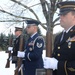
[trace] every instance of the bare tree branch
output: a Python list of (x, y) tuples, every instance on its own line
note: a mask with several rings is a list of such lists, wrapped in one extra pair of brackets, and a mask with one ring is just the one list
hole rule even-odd
[(26, 20), (24, 20), (0, 20), (0, 22), (22, 22)]
[(47, 19), (47, 13), (46, 2), (45, 0), (40, 0), (42, 7), (43, 13), (46, 19)]
[(56, 24), (54, 23), (58, 21), (60, 17), (56, 18), (53, 22), (53, 24)]
[[(53, 18), (56, 11), (57, 10), (56, 5), (57, 2), (64, 1), (62, 0), (48, 0), (50, 1), (43, 0), (39, 0), (40, 2), (41, 3), (37, 3), (28, 7), (28, 6), (21, 2), (21, 0), (20, 1), (18, 0), (9, 0), (15, 3), (15, 6), (13, 6), (17, 8), (16, 4), (17, 5), (18, 5), (24, 8), (21, 10), (20, 9), (20, 14), (18, 15), (19, 14), (14, 14), (11, 12), (1, 9), (0, 10), (0, 11), (9, 15), (9, 16), (6, 17), (10, 17), (10, 16), (15, 18), (13, 19), (4, 19), (5, 15), (3, 13), (4, 18), (3, 16), (3, 21), (1, 18), (0, 22), (21, 22), (26, 20), (27, 19), (34, 19), (29, 17), (24, 16), (20, 16), (24, 13), (26, 13), (23, 11), (29, 10), (29, 13), (30, 11), (39, 22), (40, 20), (40, 19), (38, 15), (36, 14), (39, 14), (35, 12), (32, 7), (39, 5), (43, 8), (42, 9), (43, 14), (42, 15), (44, 16), (44, 20), (46, 20), (46, 23), (42, 23), (41, 21), (41, 26), (45, 29), (47, 30), (47, 26), (45, 25), (50, 25), (48, 23), (49, 19), (48, 15), (50, 14), (50, 24), (52, 28), (52, 30), (54, 26), (59, 24), (61, 24), (56, 22), (59, 20), (59, 17), (55, 18), (54, 22), (53, 19)], [(50, 9), (48, 12), (48, 7), (50, 3)], [(12, 9), (15, 9), (13, 7), (12, 5)], [(16, 13), (15, 11), (14, 13)], [(39, 10), (40, 10), (40, 9), (39, 8)], [(17, 21), (17, 19), (18, 19), (18, 20)]]
[(30, 18), (24, 17), (15, 15), (11, 13), (4, 10), (0, 9), (1, 12), (6, 13), (17, 18), (26, 19), (32, 19)]
[(38, 16), (36, 14), (31, 8), (25, 5), (20, 2), (15, 0), (10, 0), (12, 1), (19, 4), (20, 5), (26, 8), (27, 9), (31, 10), (29, 11), (32, 12), (35, 16), (38, 21), (39, 20)]

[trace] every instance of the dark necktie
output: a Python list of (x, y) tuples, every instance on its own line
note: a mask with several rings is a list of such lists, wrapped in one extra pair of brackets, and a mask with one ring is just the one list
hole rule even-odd
[(66, 32), (63, 32), (60, 42), (64, 40), (65, 38)]

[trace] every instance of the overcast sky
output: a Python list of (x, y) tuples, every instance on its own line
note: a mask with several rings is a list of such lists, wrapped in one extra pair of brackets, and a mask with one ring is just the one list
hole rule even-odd
[[(0, 9), (7, 9), (7, 5), (9, 1), (10, 0), (0, 0)], [(5, 25), (5, 23), (1, 22), (0, 23), (0, 33), (7, 33), (8, 31), (8, 30)]]
[[(11, 3), (12, 3), (10, 0), (5, 0), (0, 0), (0, 9), (10, 10), (6, 7), (10, 6), (10, 4)], [(0, 33), (3, 33), (8, 34), (9, 32), (9, 31), (6, 26), (5, 24), (6, 23), (0, 22)], [(62, 29), (60, 26), (56, 26), (58, 27), (54, 27), (54, 33), (56, 33), (63, 30)], [(46, 31), (44, 30), (42, 30), (42, 34), (44, 32), (45, 35)], [(14, 30), (11, 28), (13, 27), (9, 28), (12, 29), (12, 33), (14, 33)], [(9, 1), (11, 2), (9, 4)], [(42, 29), (42, 28), (41, 27), (41, 29)]]

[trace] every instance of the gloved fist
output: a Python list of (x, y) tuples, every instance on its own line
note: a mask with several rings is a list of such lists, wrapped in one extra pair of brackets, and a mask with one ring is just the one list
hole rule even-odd
[(8, 47), (8, 51), (12, 51), (13, 49), (13, 47)]
[(10, 56), (9, 60), (11, 61), (12, 60), (12, 56)]
[(54, 58), (45, 57), (43, 61), (44, 63), (44, 68), (47, 69), (53, 69), (53, 70), (57, 69), (58, 60)]
[(23, 57), (25, 57), (25, 52), (22, 51), (18, 51), (17, 57), (25, 58)]

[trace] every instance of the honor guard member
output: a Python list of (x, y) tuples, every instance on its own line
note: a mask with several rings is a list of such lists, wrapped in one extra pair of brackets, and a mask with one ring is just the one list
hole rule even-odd
[(25, 69), (24, 74), (25, 75), (35, 75), (36, 69), (40, 69), (43, 68), (43, 62), (42, 55), (44, 47), (44, 40), (42, 36), (38, 34), (37, 30), (38, 32), (38, 24), (39, 26), (40, 22), (36, 20), (26, 20), (27, 25), (27, 29), (26, 29), (28, 34), (30, 35), (30, 38), (29, 38), (25, 47), (25, 52), (22, 52), (18, 51), (18, 55), (16, 56), (21, 57), (25, 59), (24, 64)]
[(65, 2), (61, 2), (57, 3), (57, 6), (60, 10), (59, 17), (60, 15), (60, 23), (61, 25), (64, 29), (64, 31), (58, 35), (55, 39), (54, 45), (53, 56), (52, 58), (47, 57), (45, 58), (44, 59), (44, 68), (47, 69), (53, 69), (53, 75), (75, 75), (75, 1), (63, 1)]
[[(18, 27), (15, 27), (15, 33), (16, 39), (15, 37), (13, 48), (12, 59), (12, 63), (15, 63), (15, 66), (17, 66), (17, 51), (19, 50), (20, 44), (20, 37), (22, 33), (22, 28)], [(23, 37), (24, 42), (23, 40), (23, 51), (24, 49), (25, 41)]]

